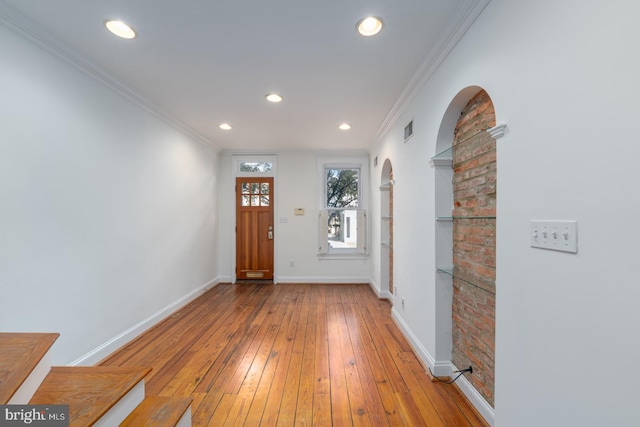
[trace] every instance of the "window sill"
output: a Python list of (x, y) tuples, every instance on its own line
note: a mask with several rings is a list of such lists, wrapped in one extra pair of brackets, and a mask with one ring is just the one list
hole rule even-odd
[(317, 254), (317, 258), (320, 260), (365, 260), (369, 258), (368, 254), (359, 253), (351, 252), (347, 252), (343, 253), (331, 253)]

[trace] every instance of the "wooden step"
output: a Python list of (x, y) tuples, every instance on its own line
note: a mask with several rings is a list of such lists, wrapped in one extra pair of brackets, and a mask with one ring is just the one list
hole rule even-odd
[(158, 397), (147, 397), (120, 425), (120, 427), (178, 427), (191, 426), (191, 413), (190, 406), (192, 399), (188, 398)]
[(0, 404), (26, 404), (49, 371), (50, 364), (46, 356), (49, 350), (58, 337), (58, 333), (0, 333)]
[(70, 427), (101, 426), (114, 426), (123, 421), (144, 398), (144, 378), (151, 370), (150, 368), (93, 366), (87, 367), (75, 366), (77, 367), (53, 367), (29, 403), (34, 404), (65, 404), (69, 406)]

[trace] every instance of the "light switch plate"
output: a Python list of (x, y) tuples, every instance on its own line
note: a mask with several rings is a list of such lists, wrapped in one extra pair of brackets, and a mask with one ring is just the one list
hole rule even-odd
[(577, 221), (569, 220), (560, 220), (556, 221), (542, 220), (532, 220), (531, 223), (530, 235), (531, 247), (574, 253), (578, 253), (577, 239), (578, 241), (577, 230)]

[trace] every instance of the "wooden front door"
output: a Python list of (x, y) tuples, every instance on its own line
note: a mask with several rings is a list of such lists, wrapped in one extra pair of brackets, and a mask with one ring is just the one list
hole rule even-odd
[(240, 280), (252, 279), (273, 280), (274, 229), (273, 225), (273, 177), (238, 177), (236, 181), (236, 278)]

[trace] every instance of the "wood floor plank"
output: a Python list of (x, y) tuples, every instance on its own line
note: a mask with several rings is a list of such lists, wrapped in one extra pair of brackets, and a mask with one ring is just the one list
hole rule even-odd
[(251, 342), (261, 323), (266, 319), (277, 324), (278, 320), (267, 319), (267, 316), (277, 316), (277, 311), (273, 311), (273, 304), (267, 304), (267, 295), (263, 295), (263, 302), (247, 305), (233, 314), (233, 325), (230, 329), (220, 328), (232, 332), (227, 336), (227, 340), (216, 360), (202, 380), (196, 391), (201, 392), (213, 389), (227, 391), (237, 390), (237, 378), (233, 381), (234, 375), (241, 375), (236, 372)]
[(278, 355), (276, 366), (268, 396), (260, 423), (261, 426), (277, 426), (281, 406), (285, 397), (284, 394), (287, 374), (289, 370), (293, 349), (292, 342), (294, 338), (292, 334), (299, 320), (296, 316), (295, 303), (297, 300), (299, 289), (293, 289), (289, 295), (283, 295), (279, 298), (287, 302), (286, 307), (287, 315), (284, 317), (288, 320), (283, 325), (283, 334), (278, 341), (278, 345), (276, 348)]
[[(372, 426), (388, 426), (390, 422), (384, 407), (383, 398), (377, 385), (376, 377), (383, 377), (382, 366), (376, 362), (375, 350), (366, 344), (371, 342), (363, 332), (367, 330), (363, 327), (363, 320), (360, 316), (357, 307), (356, 298), (351, 289), (352, 288), (346, 288), (343, 294), (343, 308), (345, 312), (346, 321), (348, 330), (351, 337), (351, 341), (356, 366), (358, 370), (365, 403), (365, 410), (369, 416), (369, 420)], [(370, 352), (373, 357), (369, 357)], [(388, 384), (385, 380), (383, 384)]]
[(330, 426), (332, 417), (331, 404), (331, 386), (330, 382), (328, 332), (326, 306), (326, 295), (327, 287), (324, 286), (320, 287), (315, 287), (313, 291), (316, 309), (315, 324), (314, 359), (313, 380), (313, 407), (312, 411), (313, 421), (315, 426)]
[(192, 400), (189, 398), (148, 397), (118, 426), (121, 427), (175, 427), (188, 410)]
[(364, 321), (363, 323), (367, 334), (371, 339), (376, 350), (376, 353), (383, 367), (385, 374), (385, 379), (388, 380), (394, 392), (408, 392), (409, 390), (405, 381), (395, 362), (395, 354), (392, 349), (385, 340), (386, 337), (378, 332), (386, 328), (386, 320), (381, 322), (374, 308), (373, 310), (369, 307), (360, 308), (360, 313)]
[(316, 292), (316, 303), (317, 308), (316, 317), (315, 350), (314, 369), (315, 374), (314, 379), (314, 394), (322, 395), (326, 397), (330, 395), (330, 384), (328, 332), (328, 326), (326, 302), (326, 287), (321, 287)]
[(474, 406), (460, 403), (466, 403), (466, 398), (458, 387), (447, 387), (443, 383), (438, 389), (447, 405), (452, 413), (460, 413), (468, 421), (468, 425), (484, 425), (485, 421)]
[(338, 307), (340, 303), (339, 295), (336, 291), (337, 286), (333, 286), (328, 293), (327, 304), (327, 321), (329, 333), (329, 359), (330, 379), (332, 419), (334, 425), (353, 425), (352, 417), (344, 365), (344, 361), (345, 357), (339, 331), (341, 316), (341, 311)]
[[(223, 392), (213, 390), (206, 393), (196, 393), (195, 395), (202, 397), (198, 406), (192, 406), (193, 413), (192, 414), (192, 426), (208, 426), (216, 409), (222, 400)], [(217, 425), (220, 425), (219, 420)]]
[(215, 426), (390, 426), (488, 426), (456, 386), (430, 382), (422, 366), (390, 315), (391, 307), (388, 301), (379, 300), (366, 284), (254, 284), (218, 285), (103, 361), (104, 366), (148, 366), (153, 368), (147, 379), (147, 393), (192, 398), (192, 423), (194, 427)]
[[(269, 311), (258, 310), (249, 315), (250, 322), (243, 335), (239, 336), (241, 345), (225, 361), (226, 369), (215, 371), (220, 373), (216, 379), (214, 388), (223, 390), (223, 396), (208, 425), (235, 425), (243, 420), (250, 406), (251, 401), (247, 399), (245, 395), (239, 397), (238, 393), (242, 387), (244, 381), (250, 373), (250, 368), (260, 347), (261, 342), (265, 336), (271, 336), (278, 328), (266, 321)], [(229, 375), (222, 374), (227, 371)], [(268, 330), (272, 333), (267, 334)]]
[(301, 403), (301, 408), (305, 405), (300, 402), (301, 398), (300, 393), (300, 383), (305, 382), (303, 378), (308, 374), (302, 370), (306, 334), (308, 325), (310, 305), (307, 297), (308, 285), (300, 285), (301, 292), (296, 301), (294, 311), (294, 316), (298, 319), (297, 323), (291, 325), (293, 329), (289, 332), (292, 337), (292, 352), (287, 376), (284, 387), (284, 393), (278, 416), (278, 426), (285, 426), (289, 427), (295, 425), (298, 406)]
[(308, 307), (307, 321), (304, 338), (299, 387), (298, 392), (298, 398), (295, 416), (295, 426), (309, 426), (313, 425), (314, 377), (316, 346), (316, 340), (317, 318), (318, 307), (313, 302), (313, 287), (307, 284), (308, 292), (305, 298), (305, 302)]
[[(224, 310), (211, 311), (212, 304), (206, 304), (214, 294), (205, 294), (201, 297), (202, 304), (191, 304), (179, 310), (149, 332), (154, 338), (150, 344), (141, 348), (136, 347), (138, 342), (147, 342), (146, 333), (132, 344), (125, 346), (126, 351), (118, 352), (128, 355), (123, 358), (117, 359), (108, 359), (101, 364), (107, 365), (132, 366), (154, 366), (154, 369), (147, 379), (147, 393), (151, 395), (161, 394), (169, 396), (176, 395), (176, 391), (171, 391), (171, 384), (168, 391), (164, 390), (168, 383), (177, 376), (187, 363), (194, 355), (192, 348), (200, 341), (206, 341), (207, 337), (218, 329), (212, 328), (224, 315)], [(229, 290), (233, 289), (229, 286), (221, 289), (221, 298), (217, 301), (223, 309), (230, 305), (228, 300), (234, 296)], [(182, 384), (182, 379), (178, 378), (177, 382)], [(185, 392), (182, 396), (189, 396)]]
[(336, 298), (340, 303), (337, 307), (340, 313), (340, 319), (338, 323), (338, 331), (344, 359), (343, 364), (349, 397), (349, 401), (353, 423), (354, 426), (371, 426), (371, 421), (369, 417), (371, 407), (367, 404), (361, 382), (360, 373), (366, 376), (367, 368), (366, 364), (359, 365), (356, 361), (355, 349), (358, 346), (356, 342), (358, 333), (349, 333), (348, 322), (353, 321), (353, 314), (350, 308), (346, 293), (348, 292), (348, 284), (336, 289)]
[[(379, 325), (373, 338), (378, 342), (377, 347), (387, 349), (381, 352), (388, 361), (388, 365), (393, 365), (402, 378), (402, 381), (407, 387), (406, 391), (400, 390), (395, 393), (399, 408), (403, 411), (404, 417), (411, 416), (412, 418), (416, 415), (430, 426), (444, 426), (438, 412), (434, 409), (431, 401), (418, 384), (423, 381), (431, 383), (424, 372), (416, 372), (412, 370), (406, 365), (401, 357), (402, 353), (402, 347), (398, 346), (394, 336), (385, 325)], [(412, 352), (411, 357), (415, 358)], [(419, 405), (415, 402), (420, 401)], [(414, 377), (417, 373), (418, 377)]]
[(233, 405), (229, 410), (229, 415), (224, 425), (227, 426), (242, 426), (247, 416), (252, 402), (255, 396), (260, 379), (264, 373), (265, 367), (268, 362), (279, 327), (278, 325), (268, 325), (265, 335), (259, 335), (255, 338), (259, 339), (260, 345), (250, 365), (246, 370), (245, 376), (237, 393), (235, 393), (236, 398)]
[[(287, 345), (287, 328), (283, 326), (289, 323), (293, 315), (293, 310), (287, 310), (287, 302), (284, 298), (272, 303), (277, 307), (277, 314), (272, 320), (274, 324), (279, 318), (278, 333), (276, 337), (264, 369), (256, 388), (253, 401), (247, 415), (246, 421), (246, 425), (259, 425), (264, 418), (263, 416), (271, 391), (276, 375), (277, 368), (284, 349)], [(275, 417), (277, 413), (277, 408), (272, 408), (270, 417)], [(278, 399), (272, 396), (272, 402), (277, 402)]]
[[(130, 342), (119, 351), (112, 354), (99, 364), (104, 365), (119, 365), (140, 366), (153, 360), (160, 355), (164, 354), (177, 343), (183, 343), (181, 337), (186, 336), (198, 337), (196, 333), (189, 332), (200, 325), (197, 319), (204, 318), (211, 318), (210, 307), (206, 302), (212, 299), (220, 301), (231, 291), (232, 287), (221, 287), (214, 293), (204, 293), (199, 299), (201, 304), (189, 304), (173, 313), (148, 331)], [(167, 334), (168, 330), (172, 333)]]

